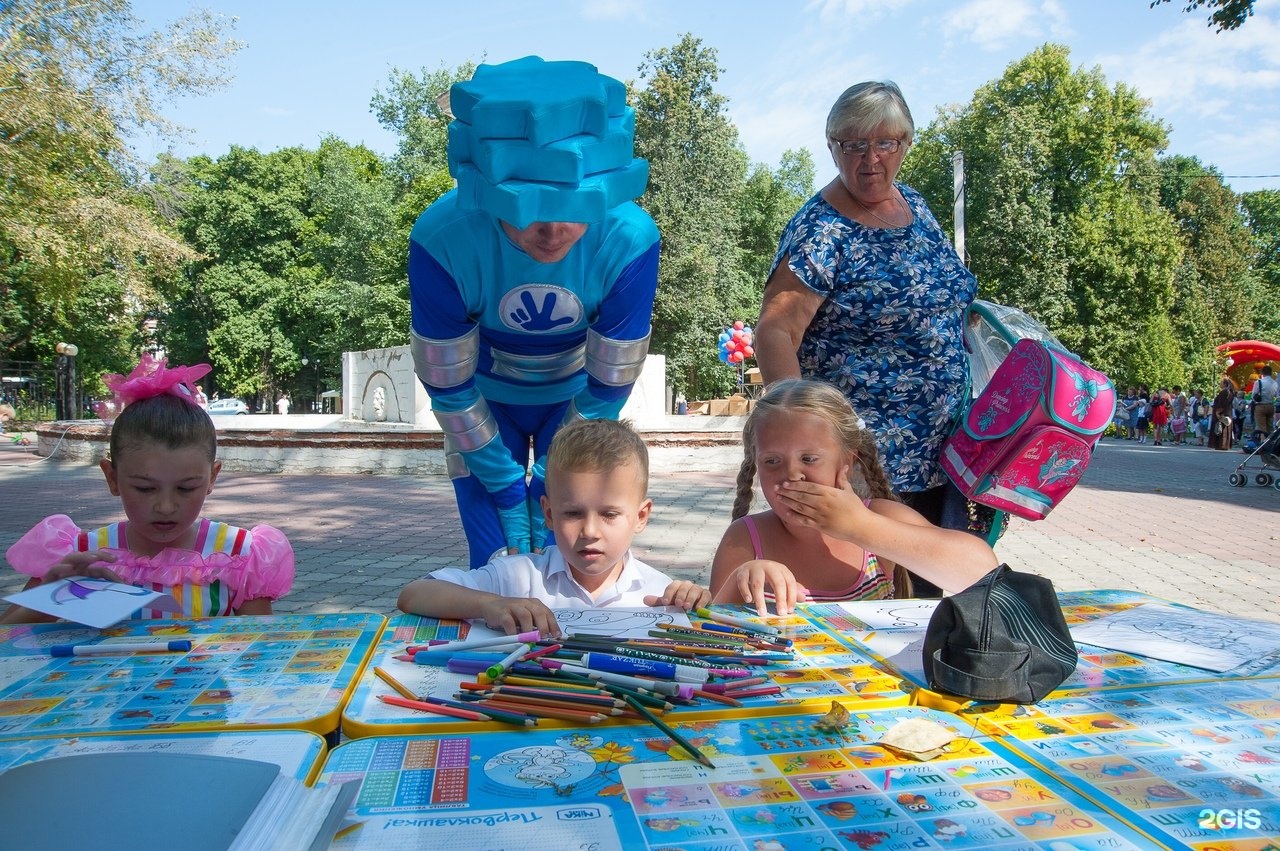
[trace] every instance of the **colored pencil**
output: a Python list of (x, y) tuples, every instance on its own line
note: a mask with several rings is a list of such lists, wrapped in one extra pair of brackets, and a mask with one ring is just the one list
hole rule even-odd
[(725, 695), (738, 698), (780, 694), (782, 691), (781, 687), (775, 685), (766, 687), (738, 689), (725, 692)]
[(508, 703), (527, 705), (531, 708), (523, 711), (532, 712), (534, 708), (544, 708), (579, 713), (609, 715), (616, 715), (631, 712), (624, 702), (621, 706), (568, 702), (503, 692), (484, 695), (474, 695), (473, 700)]
[(734, 698), (724, 694), (698, 689), (693, 692), (695, 696), (731, 706), (743, 706), (742, 702)]
[(537, 642), (540, 638), (540, 633), (536, 630), (515, 635), (486, 638), (461, 640), (438, 645), (432, 644), (417, 651), (425, 653), (445, 653), (482, 648), (496, 647), (527, 642)]
[(399, 694), (405, 698), (413, 700), (418, 700), (418, 696), (391, 675), (381, 667), (375, 667), (374, 670), (375, 675)]
[(776, 637), (780, 635), (780, 630), (776, 627), (758, 623), (747, 619), (728, 615), (705, 608), (698, 608), (695, 612), (698, 616), (708, 620), (739, 627), (746, 630)]
[(493, 719), (483, 713), (467, 709), (462, 709), (389, 695), (378, 695), (379, 700), (392, 705), (424, 712), (476, 721), (489, 721)]
[(625, 700), (637, 711), (675, 743), (684, 749), (691, 756), (701, 764), (710, 769), (716, 768), (709, 758), (696, 747), (642, 704), (627, 696)]
[(493, 720), (520, 726), (535, 726), (537, 720), (526, 714), (504, 712), (493, 709), (485, 710), (479, 709), (473, 704), (467, 704), (455, 701), (429, 696), (422, 696), (421, 699), (427, 703), (471, 711), (481, 711)]
[(504, 714), (523, 714), (530, 716), (595, 724), (604, 719), (604, 715), (594, 712), (563, 709), (494, 700), (484, 700), (473, 703), (481, 711), (487, 713), (500, 712)]

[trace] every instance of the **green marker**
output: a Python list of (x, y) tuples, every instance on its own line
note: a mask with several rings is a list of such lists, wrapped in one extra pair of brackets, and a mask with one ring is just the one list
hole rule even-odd
[(522, 644), (500, 661), (489, 667), (486, 671), (486, 675), (491, 681), (501, 676), (517, 661), (522, 657), (532, 651), (532, 644)]

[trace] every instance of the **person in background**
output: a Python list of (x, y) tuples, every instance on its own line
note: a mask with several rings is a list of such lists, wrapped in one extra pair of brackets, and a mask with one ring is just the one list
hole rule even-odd
[(1169, 423), (1171, 439), (1175, 445), (1184, 446), (1188, 425), (1189, 400), (1180, 385), (1172, 385), (1172, 399), (1170, 405), (1170, 411), (1171, 415)]
[[(765, 384), (793, 376), (825, 380), (841, 390), (875, 435), (893, 491), (933, 524), (959, 529), (969, 528), (969, 503), (945, 475), (940, 463), (941, 447), (967, 400), (970, 372), (963, 336), (965, 313), (976, 296), (977, 283), (952, 246), (920, 194), (895, 180), (914, 135), (914, 121), (898, 85), (887, 82), (862, 82), (842, 92), (827, 116), (826, 138), (838, 175), (802, 206), (785, 228), (765, 289), (754, 339), (757, 359)], [(915, 589), (922, 596), (939, 596), (938, 588), (922, 577)]]
[[(905, 567), (951, 593), (964, 589), (997, 566), (997, 557), (985, 541), (964, 532), (938, 528), (895, 498), (880, 461), (874, 438), (838, 389), (821, 381), (786, 379), (772, 383), (749, 416), (743, 431), (744, 459), (740, 469), (732, 523), (723, 536), (712, 563), (711, 588), (716, 603), (753, 605), (762, 616), (771, 600), (778, 615), (791, 614), (796, 603), (912, 597)], [(749, 515), (756, 475), (770, 510)]]
[[(293, 550), (284, 534), (267, 524), (246, 529), (202, 518), (201, 512), (219, 474), (214, 423), (196, 403), (192, 381), (210, 371), (207, 365), (168, 368), (166, 361), (145, 354), (130, 376), (106, 375), (102, 380), (113, 393), (112, 400), (99, 405), (98, 414), (111, 422), (110, 457), (99, 463), (111, 493), (121, 499), (126, 521), (87, 531), (79, 529), (67, 515), (53, 515), (42, 521), (8, 549), (6, 557), (12, 568), (31, 577), (26, 587), (74, 576), (103, 578), (169, 593), (182, 606), (179, 613), (143, 608), (137, 618), (272, 614), (272, 602), (290, 590), (295, 571)], [(51, 616), (13, 605), (0, 618), (0, 623), (50, 621)]]
[(1233, 433), (1231, 423), (1232, 408), (1235, 390), (1233, 383), (1229, 378), (1222, 378), (1219, 393), (1214, 397), (1211, 408), (1211, 422), (1209, 432), (1209, 444), (1212, 448), (1222, 450), (1230, 450), (1232, 443)]
[[(528, 57), (501, 65), (479, 65), (472, 80), (454, 84), (449, 100), (456, 117), (449, 127), (448, 160), (458, 185), (421, 213), (410, 235), (408, 267), (413, 363), (446, 439), (446, 459), (473, 568), (484, 564), (496, 553), (539, 552), (547, 539), (539, 500), (544, 492), (544, 457), (557, 428), (580, 419), (617, 418), (645, 364), (657, 284), (659, 237), (655, 222), (631, 200), (645, 191), (648, 163), (633, 157), (634, 111), (625, 105), (625, 86), (582, 62), (550, 62)], [(599, 170), (581, 175), (564, 164), (586, 161)]]
[(1137, 397), (1137, 388), (1131, 385), (1126, 388), (1125, 398), (1119, 403), (1118, 409), (1124, 412), (1126, 427), (1126, 439), (1133, 440), (1138, 438), (1137, 430), (1138, 410), (1142, 401)]
[(649, 465), (647, 447), (629, 423), (603, 419), (574, 422), (557, 432), (547, 454), (547, 491), (540, 501), (546, 524), (555, 531), (557, 543), (541, 553), (500, 556), (478, 569), (444, 568), (411, 583), (402, 590), (396, 605), (405, 612), (440, 618), (482, 619), (489, 627), (513, 634), (536, 629), (552, 636), (560, 631), (551, 608), (594, 608), (674, 605), (687, 611), (709, 603), (709, 591), (687, 580), (675, 580), (635, 558), (630, 551), (633, 536), (645, 528), (653, 506), (647, 495)]
[(1252, 388), (1252, 399), (1254, 403), (1254, 432), (1260, 434), (1260, 439), (1269, 435), (1273, 429), (1277, 398), (1280, 394), (1280, 385), (1274, 377), (1272, 367), (1268, 364), (1261, 368), (1259, 377)]
[(1153, 392), (1150, 399), (1148, 416), (1153, 430), (1153, 444), (1157, 446), (1163, 445), (1165, 432), (1169, 417), (1169, 410), (1168, 391), (1162, 388)]

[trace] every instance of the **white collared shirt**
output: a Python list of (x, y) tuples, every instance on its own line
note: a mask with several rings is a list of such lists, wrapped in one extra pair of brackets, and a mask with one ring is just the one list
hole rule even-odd
[(552, 609), (621, 607), (640, 608), (645, 606), (644, 597), (652, 595), (661, 595), (672, 582), (671, 578), (637, 559), (628, 550), (622, 572), (614, 585), (604, 588), (596, 600), (575, 580), (559, 548), (551, 545), (542, 554), (521, 554), (495, 557), (486, 564), (475, 569), (443, 568), (428, 574), (431, 578), (506, 597), (539, 600)]

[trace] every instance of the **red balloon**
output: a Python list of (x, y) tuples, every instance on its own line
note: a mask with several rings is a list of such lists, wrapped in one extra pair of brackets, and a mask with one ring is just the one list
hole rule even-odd
[(739, 351), (733, 351), (730, 355), (730, 360), (734, 363), (741, 363), (745, 359), (743, 352)]

